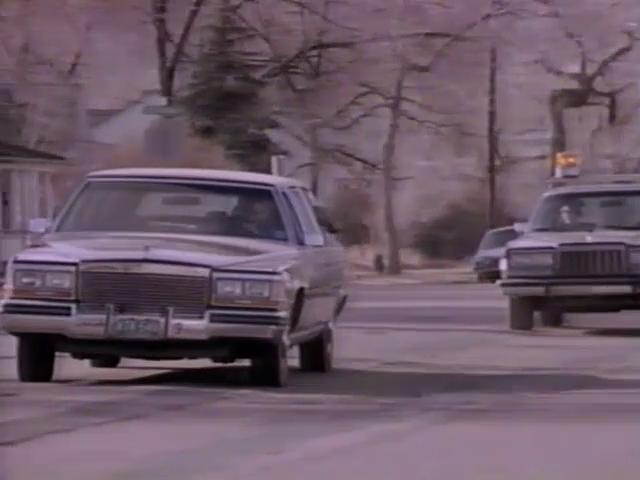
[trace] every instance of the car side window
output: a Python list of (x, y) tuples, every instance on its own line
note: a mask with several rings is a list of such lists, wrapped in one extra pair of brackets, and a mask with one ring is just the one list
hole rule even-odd
[(324, 233), (316, 217), (308, 196), (302, 189), (296, 188), (292, 188), (288, 190), (288, 195), (291, 201), (294, 210), (302, 228), (306, 244), (310, 246), (323, 246), (325, 242)]

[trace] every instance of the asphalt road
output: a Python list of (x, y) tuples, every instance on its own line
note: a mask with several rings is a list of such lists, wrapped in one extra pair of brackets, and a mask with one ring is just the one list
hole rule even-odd
[(13, 339), (0, 335), (0, 462), (6, 479), (87, 480), (205, 479), (222, 480), (315, 479), (420, 480), (603, 480), (637, 480), (640, 470), (640, 320), (636, 315), (574, 317), (566, 329), (540, 329), (533, 333), (519, 334), (506, 331), (504, 303), (492, 286), (360, 287), (354, 292), (351, 305), (340, 323), (337, 368), (331, 375), (292, 374), (291, 386), (284, 390), (253, 388), (247, 381), (243, 366), (213, 367), (207, 362), (162, 364), (133, 361), (116, 370), (91, 369), (84, 363), (60, 357), (54, 384), (26, 385), (15, 382)]

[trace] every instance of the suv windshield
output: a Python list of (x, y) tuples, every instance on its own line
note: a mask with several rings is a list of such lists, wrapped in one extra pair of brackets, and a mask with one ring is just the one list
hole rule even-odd
[(534, 213), (530, 223), (533, 231), (560, 231), (606, 229), (640, 229), (640, 191), (625, 191), (623, 192), (604, 192), (572, 193), (552, 195), (544, 198)]
[(267, 188), (212, 184), (171, 183), (147, 181), (91, 181), (85, 186), (62, 218), (56, 232), (124, 232), (169, 233), (245, 237), (283, 241), (287, 241), (287, 234), (272, 191)]
[(493, 230), (486, 233), (483, 238), (479, 246), (479, 250), (484, 250), (504, 247), (507, 243), (517, 238), (519, 234), (513, 229), (503, 229), (499, 230)]

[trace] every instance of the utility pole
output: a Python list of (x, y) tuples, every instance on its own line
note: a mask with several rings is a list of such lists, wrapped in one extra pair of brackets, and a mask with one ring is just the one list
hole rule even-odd
[(488, 182), (488, 220), (489, 228), (495, 228), (497, 223), (496, 212), (496, 166), (498, 153), (497, 114), (497, 48), (494, 42), (490, 50), (489, 75), (488, 110), (488, 132), (487, 136), (488, 142), (488, 162), (487, 166)]

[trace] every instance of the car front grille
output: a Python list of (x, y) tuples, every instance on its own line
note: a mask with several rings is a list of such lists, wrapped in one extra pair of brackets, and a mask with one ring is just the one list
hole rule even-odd
[(80, 300), (85, 310), (105, 309), (107, 305), (112, 305), (117, 313), (124, 314), (165, 314), (168, 308), (173, 308), (174, 316), (185, 317), (203, 317), (208, 302), (209, 292), (209, 279), (205, 277), (199, 277), (142, 273), (104, 272), (96, 272), (86, 271), (81, 273), (80, 280)]
[(560, 250), (558, 266), (558, 274), (564, 276), (607, 276), (624, 275), (628, 273), (628, 269), (627, 254), (624, 246), (612, 246), (600, 247), (591, 245), (587, 248), (583, 247), (567, 247)]

